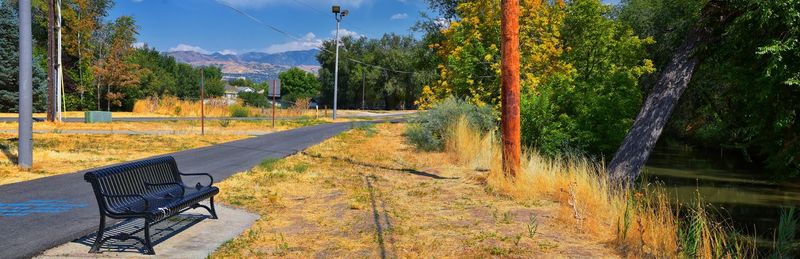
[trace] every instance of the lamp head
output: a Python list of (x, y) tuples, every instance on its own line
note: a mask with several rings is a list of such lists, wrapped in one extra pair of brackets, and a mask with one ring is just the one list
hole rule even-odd
[(349, 13), (349, 11), (347, 10), (343, 10), (342, 13), (343, 18), (344, 17), (348, 15)]
[(340, 13), (340, 6), (336, 5), (335, 5), (333, 6), (332, 7), (332, 13), (336, 14)]

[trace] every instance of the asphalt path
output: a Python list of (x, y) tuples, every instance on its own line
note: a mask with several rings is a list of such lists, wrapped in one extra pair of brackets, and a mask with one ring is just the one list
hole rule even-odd
[[(23, 182), (0, 186), (0, 232), (3, 236), (0, 240), (0, 258), (26, 258), (34, 256), (49, 248), (68, 242), (96, 231), (99, 221), (99, 215), (96, 201), (89, 184), (84, 181), (82, 172), (59, 175)], [(248, 170), (267, 158), (282, 158), (303, 150), (353, 127), (353, 122), (319, 125), (278, 132), (247, 139), (230, 142), (207, 147), (183, 151), (170, 154), (176, 158), (180, 170), (186, 173), (211, 173), (217, 183), (235, 173)], [(48, 161), (37, 161), (42, 164)]]

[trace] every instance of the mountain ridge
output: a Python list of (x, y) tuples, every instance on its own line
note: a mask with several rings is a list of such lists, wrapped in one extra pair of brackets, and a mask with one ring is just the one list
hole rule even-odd
[(173, 57), (176, 61), (189, 64), (193, 66), (217, 66), (221, 68), (225, 78), (246, 78), (256, 82), (259, 82), (267, 80), (276, 79), (278, 74), (291, 68), (296, 67), (316, 74), (320, 67), (316, 57), (320, 50), (312, 49), (314, 50), (291, 51), (276, 53), (254, 52), (250, 52), (239, 54), (225, 54), (217, 52), (207, 54), (194, 51), (177, 51), (165, 52), (166, 55)]

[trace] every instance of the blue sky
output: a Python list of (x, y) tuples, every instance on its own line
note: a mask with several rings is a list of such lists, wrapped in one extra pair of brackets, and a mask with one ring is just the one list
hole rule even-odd
[[(350, 15), (343, 20), (341, 33), (378, 37), (387, 32), (402, 34), (411, 34), (410, 28), (419, 18), (421, 12), (429, 12), (424, 0), (117, 0), (109, 15), (110, 19), (123, 15), (133, 16), (139, 27), (138, 45), (144, 43), (161, 51), (178, 50), (193, 50), (202, 52), (242, 53), (251, 51), (270, 52), (270, 53), (314, 48), (322, 40), (332, 38), (335, 27), (335, 21), (329, 7), (335, 3), (350, 11)], [(294, 36), (289, 37), (268, 29), (218, 2), (223, 2), (247, 13), (267, 24), (277, 27)], [(615, 2), (620, 0), (604, 0), (608, 2)]]

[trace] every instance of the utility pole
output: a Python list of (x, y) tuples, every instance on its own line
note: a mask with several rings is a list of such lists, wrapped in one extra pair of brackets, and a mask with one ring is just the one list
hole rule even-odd
[(365, 96), (365, 80), (366, 82), (365, 70), (362, 69), (362, 110), (364, 110), (366, 109)]
[(26, 170), (32, 168), (32, 67), (33, 63), (32, 52), (32, 38), (31, 23), (32, 19), (31, 12), (31, 0), (19, 0), (18, 5), (19, 9), (18, 13), (19, 23), (19, 78), (18, 82), (19, 90), (18, 154), (18, 166)]
[(56, 47), (56, 62), (55, 66), (57, 79), (56, 84), (56, 103), (55, 120), (61, 123), (62, 119), (62, 109), (64, 106), (64, 95), (63, 77), (62, 56), (62, 25), (61, 4), (61, 0), (56, 0), (55, 8), (56, 12)]
[(55, 11), (55, 0), (47, 0), (48, 9), (47, 22), (47, 72), (48, 78), (47, 89), (47, 93), (46, 120), (49, 122), (55, 122), (55, 109), (57, 96), (56, 95), (56, 82), (58, 82), (58, 76), (56, 70), (56, 63), (57, 55), (56, 57), (55, 22), (56, 18)]
[(514, 178), (520, 175), (520, 158), (521, 154), (520, 131), (520, 70), (519, 33), (519, 0), (501, 0), (502, 18), (501, 22), (502, 32), (502, 43), (501, 47), (502, 57), (501, 68), (502, 98), (502, 128), (503, 156), (503, 170), (507, 177)]
[(272, 85), (273, 89), (272, 94), (272, 128), (276, 127), (275, 126), (275, 117), (276, 99), (276, 94), (277, 96), (276, 87), (276, 80), (272, 80)]
[(336, 21), (336, 27), (335, 42), (336, 46), (335, 57), (334, 88), (333, 105), (333, 114), (332, 116), (335, 121), (337, 118), (337, 110), (338, 88), (338, 72), (339, 50), (339, 35), (340, 23), (343, 17), (347, 16), (349, 12), (348, 10), (341, 10), (340, 6), (336, 5), (332, 6), (332, 8)]
[(204, 136), (204, 121), (205, 117), (204, 110), (205, 103), (204, 92), (204, 67), (201, 67), (200, 74), (201, 72), (200, 85), (201, 91), (200, 95), (201, 109), (201, 135)]

